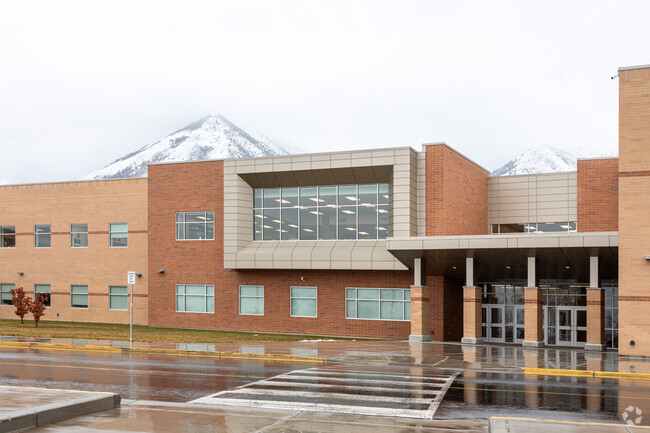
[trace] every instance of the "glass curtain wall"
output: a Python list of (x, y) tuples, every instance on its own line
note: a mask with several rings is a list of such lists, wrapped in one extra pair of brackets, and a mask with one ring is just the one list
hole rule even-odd
[(385, 239), (388, 235), (389, 198), (388, 184), (363, 184), (359, 185), (344, 185), (254, 189), (254, 240), (259, 241), (309, 240), (334, 240)]
[(605, 290), (605, 346), (609, 349), (614, 349), (618, 348), (618, 281), (602, 281), (602, 289)]

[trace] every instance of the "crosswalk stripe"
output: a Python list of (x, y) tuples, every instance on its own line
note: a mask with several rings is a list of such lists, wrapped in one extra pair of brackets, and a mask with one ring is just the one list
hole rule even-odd
[[(391, 402), (417, 404), (425, 404), (429, 405), (432, 399), (414, 398), (391, 397), (375, 396), (370, 396), (355, 394), (333, 393), (328, 393), (325, 395), (317, 392), (286, 390), (267, 390), (248, 387), (241, 391), (242, 394), (251, 395), (267, 395), (276, 396), (281, 399), (284, 396), (311, 397), (334, 398), (332, 397), (345, 400), (355, 400), (366, 399), (370, 403), (374, 401)], [(226, 391), (225, 393), (227, 399), (227, 394), (233, 394), (233, 392)]]
[[(412, 388), (390, 388), (378, 385), (370, 387), (366, 386), (355, 386), (352, 385), (343, 387), (346, 389), (362, 391), (393, 392), (413, 392), (415, 391), (427, 395), (438, 395), (441, 390), (415, 390)], [(274, 380), (272, 381), (267, 381), (262, 384), (255, 384), (250, 386), (265, 386), (267, 385), (283, 387), (303, 387), (326, 388), (342, 388), (341, 385), (317, 383), (298, 383), (287, 381)]]
[(394, 372), (365, 371), (326, 367), (318, 367), (309, 369), (298, 370), (250, 383), (192, 401), (194, 403), (296, 410), (321, 411), (355, 414), (376, 415), (432, 419), (447, 391), (460, 372), (450, 372), (444, 377), (411, 376)]
[(380, 372), (376, 373), (366, 372), (360, 372), (348, 373), (344, 371), (339, 372), (335, 371), (321, 371), (310, 369), (309, 370), (295, 371), (296, 372), (285, 373), (285, 375), (315, 376), (342, 376), (346, 377), (355, 376), (388, 377), (393, 377), (405, 379), (411, 381), (415, 379), (423, 382), (430, 381), (447, 381), (448, 376), (433, 377), (419, 376), (413, 376), (406, 374), (385, 374)]

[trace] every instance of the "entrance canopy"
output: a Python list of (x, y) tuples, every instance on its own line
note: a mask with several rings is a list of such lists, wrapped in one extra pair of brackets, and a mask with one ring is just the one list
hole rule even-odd
[(421, 237), (387, 238), (387, 250), (405, 265), (413, 269), (415, 258), (422, 258), (426, 268), (426, 275), (437, 275), (461, 281), (465, 279), (465, 268), (466, 258), (470, 257), (474, 259), (474, 282), (487, 282), (507, 280), (525, 280), (527, 276), (527, 259), (535, 256), (537, 264), (537, 275), (539, 279), (573, 280), (587, 282), (590, 276), (590, 257), (598, 257), (600, 279), (618, 279), (618, 232), (586, 232), (584, 233), (554, 233)]

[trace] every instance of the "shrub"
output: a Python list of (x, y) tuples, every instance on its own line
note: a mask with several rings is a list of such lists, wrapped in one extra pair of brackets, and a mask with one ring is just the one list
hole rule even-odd
[(12, 298), (12, 305), (16, 308), (15, 313), (21, 320), (21, 324), (24, 323), (23, 319), (26, 314), (31, 311), (30, 308), (32, 301), (30, 297), (26, 295), (23, 288), (19, 287), (10, 291)]

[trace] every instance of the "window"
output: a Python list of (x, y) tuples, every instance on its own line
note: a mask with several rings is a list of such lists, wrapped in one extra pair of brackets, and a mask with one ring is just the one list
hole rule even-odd
[(310, 240), (329, 240), (384, 239), (388, 236), (389, 186), (385, 184), (345, 185), (254, 189), (254, 241)]
[(0, 248), (15, 248), (16, 242), (15, 226), (0, 226)]
[(12, 296), (10, 292), (11, 290), (15, 289), (15, 285), (13, 284), (0, 284), (0, 296), (1, 304), (4, 305), (13, 305), (12, 302)]
[(291, 297), (290, 314), (294, 317), (317, 317), (317, 287), (291, 287)]
[(51, 306), (51, 289), (49, 284), (34, 284), (34, 301), (40, 297), (44, 306), (49, 307)]
[(128, 247), (128, 223), (110, 223), (109, 227), (110, 247)]
[(176, 312), (214, 313), (214, 286), (210, 285), (176, 285)]
[(71, 308), (88, 308), (88, 286), (82, 285), (72, 285), (70, 293), (71, 293)]
[(264, 315), (264, 286), (249, 286), (243, 285), (239, 287), (239, 314), (252, 315)]
[(128, 286), (109, 286), (109, 309), (114, 310), (128, 310)]
[(548, 222), (546, 223), (504, 224), (493, 224), (491, 228), (492, 234), (502, 234), (525, 233), (529, 234), (540, 233), (551, 233), (564, 232), (573, 233), (577, 232), (577, 222)]
[(81, 248), (88, 247), (88, 224), (72, 224), (70, 229), (71, 243), (71, 248)]
[(410, 313), (411, 309), (410, 293), (410, 289), (386, 289), (364, 288), (346, 288), (346, 318), (353, 319), (388, 320), (406, 321), (410, 321), (411, 317)]
[(214, 212), (184, 212), (182, 213), (176, 213), (176, 240), (214, 240)]
[(47, 248), (51, 247), (51, 225), (34, 225), (34, 246), (37, 248)]

